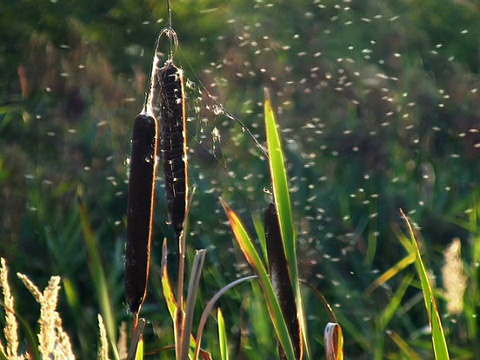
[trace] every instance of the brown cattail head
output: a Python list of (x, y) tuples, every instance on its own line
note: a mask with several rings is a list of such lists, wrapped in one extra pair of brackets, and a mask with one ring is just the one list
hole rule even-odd
[(142, 113), (134, 119), (130, 165), (129, 193), (127, 221), (127, 237), (125, 271), (125, 288), (127, 302), (132, 313), (138, 313), (146, 297), (149, 276), (150, 256), (150, 248), (152, 233), (154, 213), (156, 168), (157, 138), (157, 122), (152, 116)]
[[(302, 359), (303, 349), (302, 338), (295, 299), (291, 282), (281, 234), (280, 226), (277, 214), (276, 206), (272, 202), (265, 211), (265, 230), (268, 260), (270, 268), (270, 274), (276, 295), (279, 301), (281, 309), (287, 325), (297, 359)], [(286, 359), (286, 355), (281, 347), (279, 349), (280, 359)]]
[(186, 128), (186, 114), (185, 105), (183, 72), (170, 61), (158, 72), (158, 81), (160, 93), (160, 119), (161, 129), (160, 156), (164, 166), (165, 188), (169, 214), (173, 227), (178, 237), (183, 229), (187, 204), (188, 194), (187, 157)]

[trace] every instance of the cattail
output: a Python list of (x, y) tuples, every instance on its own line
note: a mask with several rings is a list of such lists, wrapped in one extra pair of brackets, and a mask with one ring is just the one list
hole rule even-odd
[(177, 237), (182, 233), (186, 210), (188, 194), (187, 158), (186, 125), (186, 115), (185, 104), (183, 71), (174, 65), (170, 59), (164, 67), (159, 70), (158, 77), (158, 82), (160, 94), (160, 120), (161, 128), (160, 156), (164, 166), (165, 189), (169, 215)]
[(149, 276), (150, 254), (154, 213), (156, 168), (157, 138), (157, 122), (153, 117), (142, 112), (134, 119), (130, 165), (129, 193), (128, 204), (126, 257), (125, 268), (125, 287), (127, 302), (132, 313), (138, 314), (146, 296)]
[[(276, 207), (272, 202), (265, 211), (265, 230), (267, 250), (268, 261), (270, 269), (270, 274), (276, 295), (279, 301), (282, 312), (287, 325), (297, 359), (302, 359), (303, 353), (302, 339), (296, 304), (287, 264)], [(286, 359), (286, 355), (281, 347), (279, 349), (280, 359)]]

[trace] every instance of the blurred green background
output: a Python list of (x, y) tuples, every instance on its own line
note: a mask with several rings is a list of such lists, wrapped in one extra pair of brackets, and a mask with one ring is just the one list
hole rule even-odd
[[(191, 210), (190, 249), (206, 248), (208, 253), (199, 310), (220, 287), (249, 272), (233, 242), (217, 197), (223, 196), (246, 220), (260, 216), (270, 200), (267, 161), (252, 136), (263, 144), (263, 87), (270, 89), (285, 143), (298, 233), (301, 275), (322, 292), (345, 321), (346, 353), (349, 359), (402, 358), (398, 348), (378, 324), (383, 309), (391, 303), (396, 288), (412, 268), (368, 296), (363, 292), (381, 274), (406, 255), (397, 237), (404, 227), (398, 212), (401, 207), (421, 231), (429, 266), (442, 288), (443, 249), (455, 238), (461, 239), (465, 267), (469, 280), (464, 312), (459, 315), (448, 314), (442, 296), (440, 302), (451, 350), (457, 358), (474, 359), (478, 350), (478, 268), (480, 147), (480, 5), (475, 1), (431, 0), (385, 1), (345, 0), (241, 1), (172, 0), (173, 24), (180, 42), (174, 61), (185, 70), (189, 108), (190, 183), (196, 188)], [(96, 351), (96, 315), (100, 309), (91, 254), (84, 242), (87, 227), (92, 229), (107, 277), (108, 288), (117, 323), (128, 319), (123, 291), (123, 259), (131, 124), (142, 106), (157, 35), (167, 22), (165, 1), (52, 1), (2, 0), (0, 18), (0, 253), (13, 271), (27, 274), (42, 287), (51, 275), (62, 275), (64, 289), (59, 308), (79, 358), (90, 359)], [(271, 358), (276, 350), (258, 295), (258, 285), (243, 285), (220, 302), (231, 336), (231, 353), (234, 358)], [(159, 178), (152, 287), (144, 314), (152, 323), (149, 329), (151, 349), (171, 344), (171, 325), (161, 293), (158, 277), (160, 245), (164, 236), (173, 239), (167, 220), (163, 188)], [(431, 358), (426, 317), (420, 295), (414, 284), (403, 297), (401, 310), (387, 324), (426, 359)], [(317, 299), (305, 291), (314, 358), (321, 357), (323, 329), (328, 318)], [(38, 315), (33, 301), (16, 279), (11, 283), (17, 296), (17, 312), (34, 326)], [(213, 326), (203, 345), (215, 355), (219, 349)], [(243, 132), (238, 120), (248, 127), (253, 135)], [(170, 240), (172, 255), (176, 245)]]

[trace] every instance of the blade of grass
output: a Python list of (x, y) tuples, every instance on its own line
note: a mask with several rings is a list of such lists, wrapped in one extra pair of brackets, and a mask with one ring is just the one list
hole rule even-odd
[(387, 333), (390, 337), (397, 345), (403, 353), (407, 356), (408, 356), (408, 359), (415, 360), (422, 360), (422, 358), (409, 346), (407, 342), (402, 339), (398, 334), (392, 331), (388, 331)]
[(202, 271), (205, 258), (206, 254), (206, 250), (203, 249), (196, 252), (191, 272), (190, 277), (187, 296), (186, 307), (186, 311), (184, 325), (182, 332), (180, 360), (188, 359), (189, 349), (190, 343), (190, 336), (192, 331), (194, 310)]
[(378, 319), (378, 323), (377, 328), (379, 332), (383, 333), (385, 330), (388, 324), (397, 311), (405, 294), (413, 279), (413, 274), (410, 274), (403, 279), (399, 287), (395, 293), (390, 300), (387, 306), (381, 313)]
[(256, 234), (259, 240), (259, 242), (263, 257), (263, 261), (267, 262), (268, 261), (267, 256), (267, 247), (266, 242), (264, 225), (263, 224), (260, 216), (253, 216), (253, 222)]
[(137, 349), (136, 356), (135, 360), (143, 360), (144, 356), (144, 345), (143, 336), (139, 341)]
[(220, 354), (220, 359), (223, 360), (227, 360), (229, 359), (228, 352), (228, 346), (224, 318), (220, 307), (217, 311), (218, 329), (219, 336)]
[(233, 211), (223, 199), (219, 199), (224, 208), (235, 236), (247, 260), (258, 276), (261, 287), (262, 287), (269, 312), (275, 331), (288, 359), (294, 360), (295, 356), (292, 342), (289, 335), (288, 329), (272, 284), (259, 255), (255, 248), (253, 243), (238, 215)]
[(274, 199), (277, 209), (284, 250), (291, 282), (296, 301), (299, 321), (307, 358), (310, 358), (309, 348), (306, 333), (306, 320), (304, 314), (302, 296), (299, 281), (296, 251), (296, 235), (293, 223), (293, 219), (285, 161), (283, 150), (277, 123), (269, 95), (267, 90), (265, 90), (265, 101), (264, 108), (268, 151), (269, 155), (269, 162), (273, 188)]
[(130, 348), (127, 358), (127, 360), (142, 360), (143, 358), (143, 334), (145, 327), (146, 323), (145, 319), (141, 318), (138, 321)]
[(172, 286), (170, 280), (168, 272), (168, 257), (167, 242), (167, 238), (165, 238), (163, 244), (162, 249), (161, 278), (162, 287), (168, 310), (172, 319), (175, 324), (175, 315), (178, 305), (176, 301)]
[(405, 257), (385, 272), (379, 277), (364, 291), (364, 295), (368, 297), (379, 287), (395, 276), (415, 261), (416, 256), (414, 253), (410, 253)]
[(416, 259), (415, 263), (418, 274), (420, 278), (423, 295), (431, 327), (433, 348), (436, 359), (447, 360), (450, 358), (443, 328), (435, 297), (434, 296), (433, 288), (430, 282), (427, 270), (423, 261), (421, 254), (413, 229), (406, 215), (401, 211), (402, 216), (406, 222), (409, 230), (411, 243), (412, 244), (416, 255)]
[(87, 251), (90, 260), (88, 263), (89, 271), (95, 285), (96, 292), (101, 311), (102, 316), (105, 321), (108, 337), (112, 347), (115, 359), (119, 360), (119, 355), (116, 346), (116, 326), (114, 312), (110, 297), (110, 292), (107, 283), (105, 273), (98, 246), (97, 240), (92, 229), (86, 208), (82, 203), (80, 198), (78, 198), (78, 203), (82, 228)]
[(385, 339), (384, 334), (387, 327), (389, 323), (393, 317), (398, 311), (401, 304), (403, 298), (408, 288), (411, 284), (414, 277), (414, 275), (410, 274), (403, 279), (399, 287), (395, 293), (390, 300), (387, 306), (381, 313), (378, 318), (377, 322), (376, 331), (377, 335), (374, 347), (374, 359), (385, 359), (385, 354), (384, 352), (385, 348)]

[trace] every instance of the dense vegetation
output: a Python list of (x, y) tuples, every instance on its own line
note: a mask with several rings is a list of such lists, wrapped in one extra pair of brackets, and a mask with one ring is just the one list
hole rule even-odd
[[(189, 250), (207, 248), (199, 310), (220, 287), (249, 271), (233, 239), (218, 197), (226, 199), (255, 231), (251, 217), (258, 218), (268, 204), (270, 187), (266, 156), (253, 138), (264, 144), (263, 87), (270, 88), (284, 138), (296, 225), (299, 232), (299, 264), (301, 277), (321, 291), (334, 307), (345, 332), (345, 351), (349, 359), (403, 358), (391, 332), (399, 335), (425, 359), (432, 357), (426, 318), (418, 283), (409, 277), (415, 269), (407, 267), (374, 291), (365, 291), (382, 274), (407, 255), (399, 240), (406, 231), (398, 209), (403, 208), (420, 232), (428, 266), (436, 280), (440, 306), (452, 358), (473, 359), (478, 352), (479, 260), (480, 93), (479, 6), (475, 1), (345, 1), (315, 0), (229, 2), (173, 0), (173, 25), (181, 42), (175, 58), (188, 79), (190, 166), (191, 183), (196, 187), (190, 215)], [(166, 6), (162, 1), (3, 1), (0, 17), (0, 253), (12, 270), (27, 274), (40, 285), (53, 275), (61, 275), (63, 290), (59, 310), (79, 358), (90, 359), (96, 351), (97, 313), (104, 311), (99, 289), (97, 253), (101, 258), (117, 328), (128, 317), (123, 290), (123, 262), (131, 124), (142, 106), (156, 36), (166, 23)], [(274, 356), (276, 348), (272, 330), (256, 284), (242, 285), (221, 300), (233, 353), (251, 359)], [(162, 295), (158, 273), (163, 237), (174, 238), (168, 223), (162, 186), (158, 187), (152, 287), (143, 315), (151, 322), (147, 338), (152, 349), (172, 344), (171, 324)], [(461, 310), (451, 310), (444, 274), (444, 251), (455, 238), (461, 239), (461, 262), (468, 287)], [(314, 295), (304, 290), (313, 352), (322, 355), (322, 334), (327, 318)], [(13, 281), (17, 311), (34, 328), (37, 314), (23, 286)], [(218, 351), (216, 335), (208, 329), (202, 344), (216, 355)], [(398, 308), (391, 317), (386, 315), (398, 299)], [(254, 133), (243, 132), (238, 120)], [(400, 295), (407, 278), (410, 286)]]

